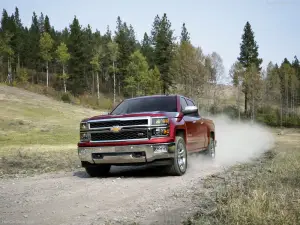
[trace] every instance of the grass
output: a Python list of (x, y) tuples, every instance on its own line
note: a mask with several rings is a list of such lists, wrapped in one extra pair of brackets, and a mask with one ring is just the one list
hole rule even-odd
[[(101, 93), (100, 94), (100, 100), (97, 99), (97, 96), (94, 96), (87, 94), (76, 97), (74, 96), (70, 93), (69, 92), (65, 93), (62, 91), (58, 91), (51, 87), (48, 87), (48, 88), (44, 85), (33, 84), (29, 83), (14, 83), (14, 86), (17, 87), (27, 90), (34, 93), (44, 95), (54, 99), (58, 101), (62, 101), (94, 109), (100, 109), (111, 110), (113, 106), (112, 98)], [(117, 98), (117, 102), (121, 99)], [(6, 85), (4, 84), (2, 83), (2, 85)]]
[(192, 218), (185, 222), (185, 224), (228, 224), (261, 225), (298, 224), (300, 220), (300, 190), (299, 186), (300, 180), (300, 133), (292, 132), (277, 138), (277, 145), (275, 149), (267, 153), (264, 157), (253, 163), (236, 166), (222, 174), (212, 176), (206, 179), (204, 185), (207, 193), (198, 193), (206, 199), (201, 207), (202, 209)]
[(60, 170), (68, 170), (79, 165), (77, 154), (77, 143), (79, 139), (79, 122), (84, 118), (100, 114), (102, 112), (66, 103), (60, 102), (48, 97), (23, 90), (18, 88), (1, 85), (0, 88), (0, 152), (0, 177), (24, 174), (28, 175), (32, 174)]

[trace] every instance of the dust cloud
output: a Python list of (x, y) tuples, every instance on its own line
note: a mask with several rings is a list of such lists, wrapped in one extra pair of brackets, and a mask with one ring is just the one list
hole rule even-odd
[(216, 157), (214, 161), (208, 160), (202, 155), (195, 156), (189, 157), (189, 167), (193, 169), (202, 169), (213, 166), (216, 167), (226, 167), (231, 166), (238, 163), (243, 163), (249, 161), (254, 158), (259, 156), (266, 151), (270, 149), (274, 146), (275, 141), (273, 135), (268, 128), (256, 123), (248, 122), (240, 122), (236, 120), (232, 120), (226, 116), (220, 115), (221, 116), (208, 117), (206, 118), (212, 119), (215, 124), (217, 145), (216, 148)]

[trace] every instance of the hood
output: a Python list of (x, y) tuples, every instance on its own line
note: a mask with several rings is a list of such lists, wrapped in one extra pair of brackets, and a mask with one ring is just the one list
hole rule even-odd
[(89, 118), (85, 118), (87, 119), (82, 120), (82, 122), (85, 122), (89, 120), (99, 120), (103, 119), (118, 118), (138, 117), (143, 117), (148, 116), (152, 117), (165, 116), (169, 118), (174, 118), (179, 116), (179, 113), (177, 112), (166, 112), (157, 111), (153, 112), (143, 112), (127, 114), (119, 115), (99, 115)]

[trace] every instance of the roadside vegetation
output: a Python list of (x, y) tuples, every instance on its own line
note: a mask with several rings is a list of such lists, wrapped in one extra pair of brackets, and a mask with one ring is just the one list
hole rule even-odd
[(204, 197), (201, 203), (201, 210), (195, 216), (184, 223), (185, 225), (210, 224), (237, 224), (260, 225), (275, 225), (284, 224), (291, 225), (298, 224), (300, 220), (300, 195), (299, 186), (300, 178), (299, 174), (300, 166), (300, 131), (292, 129), (285, 129), (282, 135), (278, 136), (275, 148), (266, 153), (263, 157), (253, 162), (247, 164), (237, 165), (222, 173), (206, 178), (203, 185), (204, 189), (199, 195)]
[(57, 101), (45, 96), (32, 93), (18, 88), (14, 88), (0, 85), (0, 102), (1, 106), (0, 115), (0, 141), (1, 145), (0, 150), (0, 176), (15, 175), (20, 175), (24, 174), (29, 175), (36, 173), (47, 172), (61, 170), (70, 170), (79, 165), (76, 146), (79, 138), (79, 123), (81, 119), (102, 113), (102, 112)]

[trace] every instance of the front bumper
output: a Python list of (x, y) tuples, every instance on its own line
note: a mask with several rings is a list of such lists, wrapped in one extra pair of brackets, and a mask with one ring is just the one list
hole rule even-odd
[(151, 144), (143, 145), (136, 145), (114, 146), (92, 147), (78, 147), (78, 155), (80, 160), (85, 164), (109, 164), (113, 165), (128, 164), (139, 164), (150, 163), (155, 161), (159, 161), (168, 160), (174, 158), (175, 150), (175, 143), (170, 143)]

